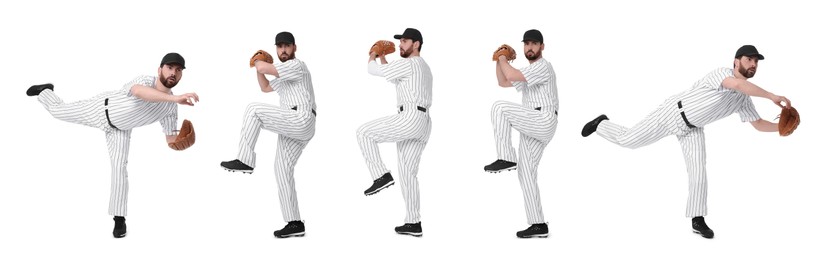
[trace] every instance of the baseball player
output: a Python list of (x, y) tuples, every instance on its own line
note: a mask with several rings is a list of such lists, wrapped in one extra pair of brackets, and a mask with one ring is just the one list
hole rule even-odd
[(177, 104), (193, 106), (200, 99), (196, 93), (187, 93), (180, 95), (174, 95), (171, 90), (182, 79), (182, 73), (185, 68), (185, 61), (182, 56), (176, 53), (168, 53), (163, 58), (158, 69), (158, 76), (138, 76), (118, 90), (102, 93), (89, 99), (70, 103), (66, 103), (55, 93), (53, 84), (34, 85), (27, 90), (27, 96), (37, 96), (38, 100), (53, 117), (65, 121), (84, 125), (100, 129), (105, 132), (112, 170), (110, 202), (108, 213), (114, 216), (115, 226), (112, 233), (115, 238), (120, 238), (126, 235), (125, 215), (127, 215), (128, 179), (127, 167), (130, 138), (132, 129), (159, 121), (166, 136), (166, 142), (172, 147), (177, 138), (175, 131), (177, 124)]
[[(252, 173), (256, 165), (255, 146), (262, 128), (278, 134), (278, 142), (274, 165), (278, 190), (278, 195), (284, 220), (289, 223), (280, 230), (274, 231), (274, 236), (280, 238), (305, 236), (305, 227), (300, 216), (294, 178), (294, 167), (304, 148), (314, 135), (315, 129), (316, 105), (310, 73), (305, 63), (295, 57), (296, 47), (294, 36), (289, 32), (281, 32), (276, 35), (275, 42), (278, 57), (281, 62), (273, 65), (271, 61), (255, 60), (255, 55), (252, 61), (256, 69), (258, 82), (262, 92), (278, 92), (280, 96), (280, 106), (261, 103), (250, 103), (245, 111), (237, 159), (220, 163), (223, 169), (230, 171), (237, 171), (245, 173)], [(266, 75), (273, 75), (274, 79), (268, 80)]]
[(704, 220), (707, 210), (706, 201), (707, 197), (706, 160), (704, 126), (735, 113), (739, 114), (742, 122), (749, 122), (757, 130), (763, 132), (778, 132), (778, 124), (761, 119), (750, 97), (751, 96), (766, 98), (783, 108), (783, 101), (789, 108), (792, 104), (786, 97), (773, 94), (748, 81), (756, 73), (758, 61), (765, 59), (753, 45), (744, 45), (737, 50), (733, 63), (733, 68), (718, 68), (709, 73), (695, 83), (692, 88), (670, 97), (644, 119), (630, 129), (611, 122), (606, 115), (601, 115), (587, 123), (582, 130), (582, 136), (586, 137), (595, 132), (607, 140), (620, 146), (633, 149), (649, 145), (669, 135), (676, 135), (683, 152), (689, 179), (688, 196), (686, 216), (692, 218), (692, 231), (706, 238), (714, 238), (714, 232), (707, 225)]
[[(525, 31), (523, 37), (525, 57), (529, 60), (530, 66), (519, 69), (512, 67), (507, 61), (513, 58), (502, 55), (497, 56), (496, 73), (498, 84), (502, 87), (515, 87), (517, 91), (522, 92), (522, 105), (505, 101), (497, 101), (492, 108), (492, 120), (498, 160), (484, 167), (486, 172), (497, 172), (514, 169), (518, 166), (518, 177), (522, 188), (528, 223), (532, 226), (516, 233), (519, 238), (548, 237), (548, 226), (544, 220), (537, 181), (537, 168), (542, 156), (544, 149), (553, 137), (557, 126), (557, 117), (559, 106), (555, 73), (550, 63), (541, 56), (544, 47), (542, 33), (535, 29)], [(511, 136), (513, 128), (520, 132), (519, 158), (518, 162), (512, 144)], [(499, 55), (501, 49), (510, 47), (503, 46), (497, 51)]]
[(372, 185), (364, 191), (365, 196), (372, 195), (393, 184), (394, 179), (382, 161), (379, 152), (378, 144), (384, 142), (396, 142), (397, 149), (402, 192), (407, 212), (404, 225), (394, 228), (398, 234), (422, 236), (422, 229), (420, 221), (420, 200), (417, 176), (420, 159), (429, 137), (431, 129), (431, 119), (428, 113), (432, 102), (432, 76), (430, 68), (420, 54), (423, 43), (422, 35), (416, 28), (406, 28), (403, 34), (394, 35), (394, 39), (399, 39), (400, 55), (403, 59), (388, 63), (383, 55), (379, 56), (381, 65), (375, 61), (378, 55), (373, 52), (369, 53), (368, 73), (383, 77), (396, 86), (397, 100), (397, 114), (380, 118), (364, 124), (357, 131), (357, 139), (370, 173), (374, 180)]

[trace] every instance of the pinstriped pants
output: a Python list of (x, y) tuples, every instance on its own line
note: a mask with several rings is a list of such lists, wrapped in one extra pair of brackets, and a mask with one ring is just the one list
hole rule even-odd
[(111, 165), (111, 187), (108, 214), (116, 216), (127, 216), (128, 183), (127, 167), (131, 130), (120, 130), (112, 128), (108, 125), (107, 120), (104, 116), (104, 94), (85, 100), (70, 103), (66, 103), (51, 90), (44, 90), (39, 94), (38, 99), (53, 117), (67, 122), (80, 124), (101, 129), (105, 132), (106, 139)]
[(672, 100), (669, 100), (632, 128), (627, 128), (613, 123), (606, 119), (600, 123), (597, 129), (598, 134), (609, 141), (624, 147), (634, 149), (651, 144), (669, 135), (676, 135), (682, 149), (688, 174), (688, 198), (686, 210), (686, 217), (707, 216), (707, 207), (706, 203), (707, 197), (706, 160), (704, 129), (702, 127), (690, 128), (686, 126), (680, 114), (682, 109), (677, 108)]
[(312, 108), (304, 105), (299, 105), (297, 110), (261, 103), (250, 103), (245, 112), (239, 147), (238, 159), (249, 166), (255, 168), (256, 162), (255, 146), (259, 135), (262, 128), (278, 134), (278, 141), (274, 166), (278, 191), (278, 195), (284, 221), (292, 221), (301, 220), (294, 180), (294, 167), (308, 142), (315, 134), (315, 117), (311, 112)]
[[(511, 102), (499, 101), (492, 106), (492, 121), (497, 152), (499, 159), (518, 163), (518, 176), (523, 194), (528, 224), (534, 224), (545, 223), (537, 180), (538, 174), (537, 170), (545, 147), (554, 136), (558, 120), (553, 109), (545, 107), (540, 111)], [(512, 146), (512, 129), (516, 129), (520, 134), (519, 155), (521, 160), (517, 160), (516, 155)]]
[(415, 105), (404, 105), (404, 111), (397, 114), (373, 120), (361, 126), (357, 131), (357, 139), (368, 168), (373, 179), (377, 179), (386, 173), (390, 172), (382, 161), (379, 151), (378, 144), (384, 142), (396, 142), (399, 167), (398, 168), (401, 188), (406, 208), (405, 223), (420, 223), (420, 196), (417, 176), (421, 156), (430, 135), (431, 127), (431, 119), (427, 113), (417, 110)]

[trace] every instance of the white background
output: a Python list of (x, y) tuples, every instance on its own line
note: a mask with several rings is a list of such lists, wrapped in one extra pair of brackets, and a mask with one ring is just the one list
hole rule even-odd
[[(140, 259), (237, 259), (282, 257), (315, 258), (339, 257), (402, 259), (457, 257), (503, 259), (515, 257), (558, 258), (813, 258), (817, 221), (813, 139), (814, 87), (815, 16), (803, 1), (709, 1), (674, 3), (647, 1), (501, 1), (489, 3), (399, 2), (228, 1), (221, 4), (170, 3), (166, 1), (113, 2), (61, 1), (21, 1), (3, 3), (0, 9), (0, 57), (3, 171), (0, 175), (0, 259), (109, 258)], [(683, 91), (712, 69), (730, 66), (736, 48), (753, 43), (766, 57), (752, 81), (769, 91), (789, 97), (803, 116), (803, 123), (791, 137), (781, 138), (775, 133), (760, 133), (734, 115), (706, 127), (710, 210), (707, 221), (717, 234), (712, 241), (691, 233), (689, 219), (684, 216), (688, 182), (680, 148), (673, 136), (638, 150), (620, 148), (595, 135), (584, 139), (578, 135), (583, 124), (603, 112), (622, 125), (634, 125), (670, 95)], [(366, 53), (372, 42), (400, 33), (407, 27), (419, 28), (426, 40), (422, 53), (434, 73), (433, 131), (420, 167), (424, 238), (394, 235), (393, 227), (402, 224), (405, 209), (398, 184), (370, 198), (361, 194), (372, 182), (356, 143), (355, 130), (363, 123), (395, 112), (394, 86), (366, 73)], [(168, 52), (179, 52), (187, 59), (187, 69), (175, 93), (197, 92), (202, 100), (194, 107), (180, 107), (180, 118), (194, 121), (198, 144), (183, 153), (167, 149), (159, 123), (134, 130), (129, 159), (130, 185), (128, 237), (112, 239), (113, 220), (107, 214), (110, 166), (102, 131), (53, 119), (34, 98), (22, 95), (30, 85), (51, 82), (64, 101), (75, 101), (118, 88), (139, 74), (155, 75), (161, 56)], [(497, 87), (490, 53), (503, 42), (520, 49), (522, 33), (533, 27), (543, 31), (546, 45), (544, 56), (556, 70), (561, 107), (557, 134), (546, 150), (539, 168), (539, 182), (551, 238), (519, 240), (514, 233), (527, 227), (517, 172), (486, 174), (481, 168), (496, 159), (489, 109), (495, 100), (521, 101), (520, 93)], [(243, 111), (250, 101), (278, 104), (278, 95), (261, 93), (247, 59), (258, 49), (274, 51), (274, 34), (285, 30), (294, 33), (298, 47), (297, 57), (306, 62), (312, 74), (318, 106), (317, 132), (296, 167), (297, 190), (308, 233), (305, 238), (275, 239), (271, 232), (283, 227), (273, 170), (276, 135), (264, 130), (257, 146), (258, 162), (254, 175), (229, 174), (217, 165), (236, 156)], [(773, 120), (780, 110), (767, 99), (753, 98), (763, 119)], [(395, 145), (380, 146), (386, 164), (396, 171)], [(522, 58), (512, 64), (518, 67), (528, 64)]]

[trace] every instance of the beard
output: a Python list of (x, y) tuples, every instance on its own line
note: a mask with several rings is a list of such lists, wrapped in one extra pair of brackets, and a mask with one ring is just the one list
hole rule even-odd
[(295, 58), (295, 54), (294, 53), (290, 54), (283, 52), (282, 54), (278, 55), (278, 57), (281, 62), (285, 62), (287, 61)]
[(739, 65), (738, 72), (746, 78), (751, 78), (755, 75), (756, 71), (756, 69), (747, 69), (745, 68), (741, 65)]
[(400, 49), (400, 56), (403, 58), (408, 58), (412, 53), (413, 55), (413, 49), (403, 50), (405, 49)]
[(537, 52), (532, 51), (534, 50), (530, 50), (526, 52), (525, 56), (529, 61), (533, 61), (539, 59), (541, 56), (541, 51)]
[(159, 77), (160, 81), (163, 85), (169, 89), (170, 89), (177, 85), (178, 83), (178, 79), (174, 76), (169, 77), (169, 78), (164, 76), (161, 72)]

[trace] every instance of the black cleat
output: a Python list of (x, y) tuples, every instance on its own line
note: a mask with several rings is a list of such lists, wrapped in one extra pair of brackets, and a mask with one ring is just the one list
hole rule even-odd
[(115, 226), (113, 230), (113, 236), (116, 238), (120, 238), (125, 237), (127, 233), (126, 229), (125, 218), (122, 216), (116, 216), (113, 218), (115, 222)]
[(395, 232), (398, 234), (415, 236), (416, 237), (420, 237), (423, 235), (422, 231), (421, 222), (417, 222), (419, 223), (407, 223), (401, 226), (395, 227)]
[(364, 193), (367, 196), (372, 195), (394, 184), (394, 180), (389, 172), (378, 178), (378, 179), (374, 180), (372, 186), (365, 190)]
[(604, 120), (609, 120), (609, 118), (605, 115), (603, 114), (587, 123), (583, 128), (581, 134), (584, 138), (588, 136), (596, 131), (599, 124)]
[(54, 87), (52, 84), (48, 83), (44, 84), (31, 86), (26, 92), (27, 95), (30, 96), (35, 96), (39, 95), (42, 91), (46, 89), (51, 89), (53, 92)]
[(274, 231), (274, 236), (278, 238), (301, 237), (305, 235), (305, 227), (303, 222), (299, 220), (300, 221), (290, 221), (285, 227), (280, 230)]
[(714, 231), (710, 229), (707, 225), (704, 220), (704, 217), (700, 216), (692, 218), (692, 224), (693, 232), (697, 234), (700, 234), (702, 237), (710, 239), (714, 237)]
[(490, 164), (485, 166), (484, 169), (487, 172), (494, 173), (498, 173), (502, 171), (509, 170), (507, 171), (514, 170), (517, 168), (517, 163), (507, 161), (500, 159), (499, 159), (494, 162)]
[(227, 161), (221, 162), (221, 167), (226, 170), (232, 172), (241, 172), (247, 174), (252, 174), (254, 168), (251, 167), (241, 162), (240, 160), (236, 159), (237, 160)]
[(534, 224), (532, 225), (528, 228), (524, 230), (517, 232), (516, 234), (518, 238), (530, 238), (535, 237), (540, 238), (544, 238), (548, 237), (549, 233), (548, 227), (547, 223), (543, 223), (539, 224)]

